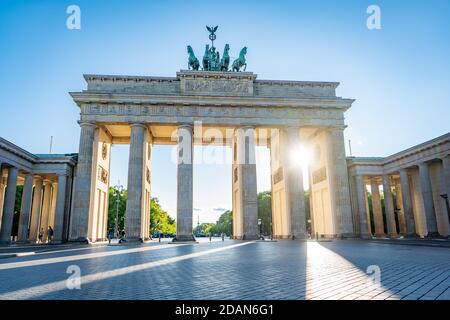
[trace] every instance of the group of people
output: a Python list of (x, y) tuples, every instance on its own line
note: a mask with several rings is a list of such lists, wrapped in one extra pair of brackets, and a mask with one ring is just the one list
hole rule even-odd
[(111, 239), (116, 238), (122, 241), (124, 240), (125, 236), (125, 231), (123, 230), (119, 231), (118, 229), (116, 235), (113, 228), (109, 228), (107, 232), (107, 238), (109, 243), (111, 243)]
[[(46, 241), (49, 243), (53, 241), (54, 230), (53, 230), (51, 226), (49, 226), (46, 233), (47, 237)], [(38, 243), (44, 243), (43, 239), (44, 237), (44, 230), (42, 227), (38, 235)]]

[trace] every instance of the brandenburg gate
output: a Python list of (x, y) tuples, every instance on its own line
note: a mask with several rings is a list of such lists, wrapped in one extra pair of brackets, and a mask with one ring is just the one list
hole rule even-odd
[[(73, 205), (70, 226), (69, 240), (97, 241), (105, 238), (108, 200), (110, 153), (112, 144), (129, 144), (128, 195), (125, 218), (125, 233), (127, 240), (145, 240), (149, 238), (152, 146), (156, 144), (178, 144), (177, 181), (177, 241), (195, 240), (192, 234), (193, 216), (193, 145), (213, 142), (232, 148), (232, 166), (233, 234), (236, 239), (254, 239), (258, 237), (255, 147), (259, 144), (270, 148), (271, 159), (273, 206), (273, 233), (276, 238), (305, 238), (307, 234), (303, 182), (303, 175), (310, 175), (315, 231), (329, 237), (353, 235), (353, 227), (344, 144), (344, 113), (354, 101), (337, 97), (335, 91), (338, 83), (320, 82), (258, 80), (254, 73), (246, 72), (181, 70), (174, 78), (164, 77), (85, 75), (88, 90), (70, 93), (80, 109), (80, 146), (75, 176)], [(303, 172), (291, 155), (299, 145), (308, 145), (313, 155), (310, 172)]]
[[(13, 223), (17, 184), (23, 185), (17, 242), (37, 243), (39, 234), (54, 226), (55, 242), (76, 241), (93, 242), (106, 240), (110, 175), (111, 146), (115, 144), (130, 144), (125, 221), (125, 237), (127, 241), (144, 241), (150, 238), (150, 199), (152, 187), (152, 146), (158, 144), (175, 145), (176, 153), (172, 160), (177, 163), (177, 229), (175, 241), (193, 241), (193, 166), (197, 159), (194, 155), (194, 145), (220, 146), (231, 149), (230, 173), (232, 185), (233, 238), (244, 240), (259, 238), (257, 198), (256, 147), (270, 148), (272, 207), (272, 235), (278, 239), (302, 239), (312, 236), (323, 238), (371, 237), (448, 237), (450, 233), (450, 133), (385, 158), (346, 158), (343, 132), (345, 128), (344, 114), (354, 101), (336, 96), (337, 82), (259, 80), (256, 74), (246, 71), (246, 47), (241, 49), (238, 57), (231, 64), (230, 46), (226, 44), (221, 58), (214, 45), (216, 27), (207, 27), (212, 45), (207, 44), (201, 61), (196, 57), (192, 46), (187, 46), (189, 70), (182, 70), (173, 77), (100, 75), (84, 75), (88, 89), (70, 94), (80, 109), (79, 123), (81, 130), (78, 154), (31, 154), (0, 137), (0, 243), (10, 243), (13, 235)], [(305, 208), (304, 177), (308, 177), (310, 209), (307, 215)], [(306, 155), (300, 148), (309, 149), (308, 167), (300, 165)]]

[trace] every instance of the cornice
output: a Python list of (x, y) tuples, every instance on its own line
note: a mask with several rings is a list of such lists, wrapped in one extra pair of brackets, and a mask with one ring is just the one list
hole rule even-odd
[(269, 98), (252, 96), (252, 97), (219, 96), (177, 95), (158, 95), (130, 94), (107, 92), (71, 92), (70, 94), (74, 100), (79, 105), (85, 103), (101, 103), (130, 104), (143, 105), (141, 104), (160, 105), (195, 106), (221, 106), (232, 107), (236, 106), (249, 107), (291, 107), (296, 108), (301, 107), (306, 108), (310, 107), (321, 108), (332, 108), (341, 109), (344, 111), (351, 107), (355, 99), (329, 98), (281, 98), (277, 97)]

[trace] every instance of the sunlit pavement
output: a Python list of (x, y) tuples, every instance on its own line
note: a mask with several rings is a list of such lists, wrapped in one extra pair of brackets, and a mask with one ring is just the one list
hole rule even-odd
[(304, 241), (248, 242), (227, 240), (222, 242), (220, 238), (200, 238), (198, 245), (169, 244), (167, 238), (140, 245), (133, 244), (110, 246), (105, 244), (93, 246), (70, 246), (52, 247), (50, 252), (36, 250), (30, 255), (0, 259), (0, 299), (378, 299), (450, 299), (450, 252), (449, 248), (390, 244), (348, 240), (324, 242)]

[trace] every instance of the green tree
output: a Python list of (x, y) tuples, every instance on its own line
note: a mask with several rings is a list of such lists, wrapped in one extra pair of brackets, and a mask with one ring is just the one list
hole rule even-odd
[(126, 207), (127, 191), (124, 189), (120, 192), (111, 187), (109, 189), (109, 194), (108, 217), (108, 228), (114, 228), (116, 221), (116, 215), (118, 212), (118, 230), (124, 230), (124, 223)]
[(258, 219), (261, 219), (261, 229), (263, 234), (270, 234), (271, 230), (272, 212), (272, 198), (271, 191), (266, 191), (258, 193), (257, 198), (258, 215)]
[(214, 234), (221, 234), (223, 233), (229, 236), (232, 234), (233, 220), (233, 218), (232, 211), (228, 210), (221, 215), (215, 225), (211, 228), (211, 232)]
[[(176, 222), (167, 212), (162, 209), (157, 198), (151, 198), (150, 211), (150, 232), (153, 234), (159, 232), (167, 234), (176, 234)], [(127, 196), (127, 192), (125, 189), (118, 193), (114, 188), (110, 187), (109, 192), (108, 222), (108, 228), (114, 228), (116, 219), (116, 215), (118, 212), (118, 229), (123, 231), (125, 223), (125, 216)]]
[(176, 223), (174, 219), (165, 211), (161, 207), (157, 198), (151, 198), (150, 219), (150, 229), (152, 234), (160, 232), (166, 234), (176, 234)]

